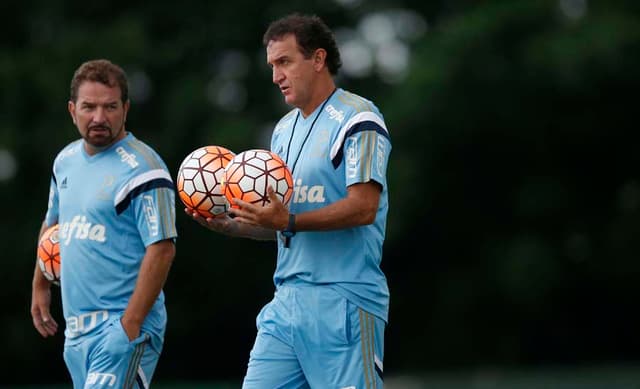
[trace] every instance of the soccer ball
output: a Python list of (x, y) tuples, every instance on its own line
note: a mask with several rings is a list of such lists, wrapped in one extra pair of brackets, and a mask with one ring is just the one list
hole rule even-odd
[(41, 236), (38, 243), (37, 252), (38, 264), (42, 273), (48, 280), (57, 285), (59, 285), (60, 277), (60, 250), (58, 232), (59, 234), (59, 228), (58, 223), (45, 230), (45, 231)]
[(177, 189), (179, 197), (183, 203), (189, 210), (194, 211), (206, 218), (212, 218), (224, 214), (229, 208), (221, 189), (221, 182), (225, 167), (236, 154), (221, 146), (210, 145), (201, 147), (188, 154), (179, 167), (177, 178)]
[(270, 202), (267, 191), (267, 187), (271, 186), (283, 204), (287, 205), (293, 193), (293, 179), (290, 170), (282, 159), (275, 153), (268, 150), (258, 149), (252, 149), (237, 154), (224, 169), (223, 184), (223, 192), (231, 208), (239, 208), (232, 199), (236, 198), (251, 203), (263, 206)]

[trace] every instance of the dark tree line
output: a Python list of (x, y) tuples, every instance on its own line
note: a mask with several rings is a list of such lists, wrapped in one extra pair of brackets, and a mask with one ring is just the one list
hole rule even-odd
[[(633, 362), (640, 359), (636, 310), (640, 220), (639, 133), (633, 126), (640, 77), (640, 25), (635, 1), (597, 2), (518, 1), (508, 2), (387, 2), (380, 0), (351, 8), (329, 2), (219, 3), (188, 1), (179, 4), (85, 3), (62, 1), (8, 3), (0, 6), (6, 21), (0, 29), (0, 147), (14, 156), (17, 174), (0, 182), (5, 279), (2, 285), (3, 307), (0, 384), (67, 382), (62, 359), (62, 335), (43, 341), (33, 329), (28, 311), (37, 232), (45, 210), (51, 163), (57, 151), (78, 136), (66, 112), (69, 79), (80, 61), (104, 56), (124, 65), (136, 87), (127, 128), (159, 150), (175, 173), (185, 155), (204, 144), (219, 144), (236, 151), (265, 145), (268, 128), (286, 109), (271, 82), (260, 39), (268, 21), (293, 9), (315, 11), (336, 27), (353, 26), (369, 12), (403, 8), (416, 10), (427, 22), (427, 33), (412, 43), (409, 73), (399, 83), (389, 83), (373, 74), (363, 78), (341, 76), (339, 85), (374, 100), (383, 111), (393, 143), (389, 174), (391, 208), (383, 262), (392, 293), (385, 362), (387, 375), (490, 365), (509, 367)], [(165, 289), (170, 323), (157, 376), (158, 380), (236, 380), (242, 376), (255, 331), (254, 317), (273, 292), (274, 246), (269, 243), (229, 239), (208, 232), (183, 216), (178, 202), (178, 255)], [(243, 85), (243, 106), (223, 109), (211, 100), (234, 92), (224, 85)], [(223, 63), (232, 53), (244, 53), (245, 62)], [(59, 304), (53, 307), (62, 322)], [(195, 357), (197, 348), (206, 358)]]

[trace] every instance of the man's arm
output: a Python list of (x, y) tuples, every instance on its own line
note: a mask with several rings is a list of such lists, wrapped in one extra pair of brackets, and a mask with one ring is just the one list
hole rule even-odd
[[(374, 223), (379, 204), (381, 185), (374, 181), (350, 185), (347, 189), (347, 196), (333, 203), (321, 208), (297, 214), (295, 223), (297, 231), (321, 231), (343, 229)], [(289, 222), (289, 212), (275, 194), (272, 188), (269, 188), (270, 203), (263, 207), (248, 203), (238, 199), (233, 200), (241, 207), (232, 211), (237, 217), (233, 220), (245, 225), (251, 225), (270, 230), (284, 230)]]
[[(256, 240), (275, 240), (276, 238), (275, 230), (254, 225), (240, 222), (230, 217), (226, 214), (218, 216), (214, 218), (204, 218), (194, 211), (185, 208), (184, 212), (201, 225), (211, 230), (228, 236), (235, 237), (249, 238)], [(229, 212), (234, 213), (235, 209)]]
[(296, 231), (310, 231), (333, 230), (349, 228), (364, 225), (372, 224), (375, 220), (379, 204), (381, 189), (381, 185), (374, 181), (368, 181), (370, 182), (353, 184), (347, 188), (347, 196), (325, 207), (296, 215)]
[(174, 242), (170, 239), (166, 239), (155, 243), (148, 246), (145, 253), (139, 272), (135, 288), (127, 307), (121, 319), (122, 325), (130, 340), (137, 338), (140, 334), (140, 328), (150, 310), (161, 291), (167, 278), (172, 263), (176, 252)]

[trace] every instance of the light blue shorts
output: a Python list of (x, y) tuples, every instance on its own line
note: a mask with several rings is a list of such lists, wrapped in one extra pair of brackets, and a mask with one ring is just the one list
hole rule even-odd
[(94, 335), (90, 335), (80, 342), (73, 344), (65, 344), (64, 351), (64, 359), (73, 381), (73, 387), (77, 389), (105, 388), (148, 389), (159, 358), (159, 353), (150, 346), (151, 335), (144, 333), (132, 341), (129, 340), (120, 322), (120, 317), (109, 318), (108, 323)]
[(256, 320), (258, 331), (243, 384), (244, 389), (312, 388), (331, 389), (366, 389), (383, 387), (382, 374), (383, 366), (385, 321), (359, 308), (328, 286), (314, 286), (295, 284), (278, 288), (272, 301), (263, 307)]

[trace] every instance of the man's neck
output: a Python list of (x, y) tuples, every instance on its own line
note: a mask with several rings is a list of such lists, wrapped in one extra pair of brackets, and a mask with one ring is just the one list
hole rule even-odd
[(312, 113), (327, 99), (329, 98), (336, 88), (335, 84), (331, 78), (330, 82), (323, 82), (315, 87), (316, 88), (310, 101), (305, 107), (300, 107), (300, 111), (301, 111), (304, 118), (308, 117)]

